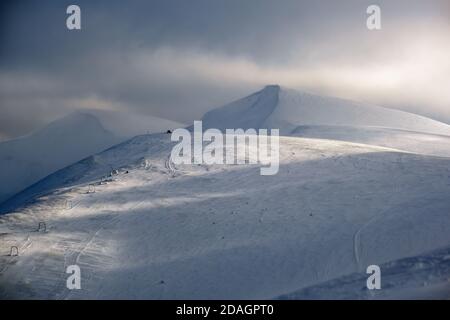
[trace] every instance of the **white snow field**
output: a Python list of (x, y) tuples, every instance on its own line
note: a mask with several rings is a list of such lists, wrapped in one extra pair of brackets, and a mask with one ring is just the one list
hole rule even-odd
[(0, 203), (5, 200), (48, 175), (64, 167), (130, 138), (136, 135), (151, 132), (161, 132), (181, 126), (181, 124), (159, 118), (144, 116), (136, 116), (115, 111), (99, 110), (86, 110), (76, 112), (53, 122), (44, 128), (29, 135), (16, 139), (0, 143)]
[[(381, 299), (450, 298), (450, 158), (445, 156), (447, 125), (426, 118), (386, 109), (375, 109), (376, 118), (363, 113), (360, 120), (345, 124), (335, 110), (334, 120), (313, 122), (311, 116), (303, 123), (301, 115), (285, 118), (288, 134), (321, 134), (323, 139), (292, 136), (280, 137), (280, 170), (275, 176), (260, 176), (260, 165), (174, 165), (169, 156), (173, 146), (169, 134), (140, 135), (56, 172), (18, 194), (0, 206), (0, 235), (0, 298), (5, 299), (256, 299)], [(223, 108), (208, 113), (204, 118), (204, 127), (233, 128), (262, 128), (281, 119), (281, 96), (298, 95), (271, 85), (256, 94)], [(373, 264), (381, 265), (381, 290), (369, 291), (366, 287), (366, 267)], [(66, 289), (66, 267), (74, 264), (81, 268), (81, 290)], [(389, 133), (410, 135), (406, 151), (369, 144), (389, 143)], [(427, 136), (442, 139), (433, 149), (426, 149)], [(10, 256), (12, 246), (18, 247), (19, 256)], [(332, 140), (332, 129), (341, 133)], [(414, 144), (415, 134), (422, 137)], [(355, 142), (337, 141), (352, 138)]]
[(331, 126), (320, 125), (316, 126), (300, 126), (293, 130), (291, 135), (296, 136), (321, 139), (339, 140), (343, 141), (359, 143), (387, 147), (414, 153), (450, 157), (450, 136), (425, 133), (396, 129), (373, 127), (343, 126)]

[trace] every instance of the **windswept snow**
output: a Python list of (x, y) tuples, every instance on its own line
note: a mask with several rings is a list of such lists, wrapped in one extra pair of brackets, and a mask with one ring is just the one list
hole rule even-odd
[(269, 118), (278, 105), (280, 87), (276, 85), (272, 85), (266, 87), (262, 90), (242, 99), (236, 101), (206, 113), (202, 119), (204, 128), (216, 128), (222, 130), (230, 128), (244, 128), (242, 129), (252, 128), (257, 129), (266, 127), (265, 123)]
[(119, 142), (119, 138), (110, 132), (104, 129), (98, 119), (91, 115), (82, 113), (76, 113), (54, 122), (36, 133), (17, 139), (0, 143), (0, 203), (11, 196), (55, 171), (92, 154), (99, 152)]
[(295, 136), (322, 139), (338, 140), (386, 147), (413, 153), (433, 155), (437, 156), (450, 157), (450, 136), (394, 129), (375, 127), (339, 126), (298, 126), (290, 135)]
[(271, 85), (249, 96), (208, 112), (202, 119), (204, 128), (218, 128), (222, 130), (229, 128), (269, 128), (280, 129), (280, 134), (288, 136), (299, 136), (323, 139), (339, 140), (387, 147), (409, 152), (440, 156), (450, 156), (450, 126), (446, 124), (419, 115), (342, 99), (320, 96), (288, 89), (275, 85)]
[[(279, 128), (285, 136), (280, 138), (280, 170), (275, 176), (261, 176), (259, 165), (175, 165), (169, 157), (173, 144), (169, 134), (140, 135), (53, 173), (0, 205), (0, 228), (0, 298), (102, 299), (109, 298), (167, 299), (350, 298), (449, 298), (450, 188), (449, 125), (409, 113), (298, 92), (276, 86), (268, 86), (259, 92), (208, 113), (203, 118), (203, 128)], [(366, 267), (373, 264), (381, 265), (382, 290), (370, 293), (366, 287)], [(74, 264), (81, 267), (81, 290), (67, 290), (65, 267)], [(19, 256), (9, 256), (12, 246), (19, 248)], [(47, 229), (37, 231), (39, 222), (45, 222)]]
[(298, 291), (282, 295), (277, 298), (285, 300), (316, 299), (335, 299), (337, 296), (341, 299), (435, 299), (450, 298), (450, 248), (445, 248), (417, 256), (405, 258), (389, 262), (381, 265), (383, 287), (389, 290), (366, 290), (364, 284), (367, 279), (367, 274), (359, 273), (355, 273), (323, 283), (302, 289)]
[(284, 88), (277, 85), (271, 85), (249, 96), (208, 112), (203, 118), (204, 128), (217, 128), (221, 129), (230, 128), (278, 128), (283, 135), (288, 135), (299, 126), (304, 125), (353, 126), (373, 126), (444, 135), (450, 136), (450, 126), (446, 124), (421, 116), (406, 112), (337, 98), (321, 96)]
[(168, 120), (145, 116), (135, 116), (124, 113), (102, 110), (86, 110), (82, 112), (76, 112), (53, 122), (44, 128), (32, 134), (16, 139), (0, 143), (0, 203), (20, 191), (50, 174), (64, 167), (130, 138), (138, 134), (143, 134), (147, 132), (162, 132), (182, 125)]
[(270, 118), (266, 120), (267, 126), (277, 128), (281, 128), (281, 132), (288, 133), (299, 125), (332, 125), (355, 126), (372, 126), (399, 129), (420, 132), (446, 135), (450, 136), (450, 126), (446, 124), (418, 115), (402, 111), (341, 99), (314, 95), (284, 88), (279, 90), (279, 103)]
[[(274, 176), (260, 176), (258, 165), (190, 165), (174, 166), (168, 159), (172, 145), (169, 135), (143, 135), (54, 174), (23, 193), (21, 203), (26, 197), (35, 199), (0, 219), (1, 236), (0, 293), (1, 298), (123, 298), (180, 299), (271, 298), (358, 272), (362, 280), (355, 286), (360, 290), (365, 284), (365, 267), (370, 264), (381, 264), (425, 253), (450, 245), (450, 165), (449, 159), (396, 152), (389, 149), (335, 141), (281, 137), (280, 142), (280, 172)], [(72, 264), (80, 265), (82, 272), (82, 290), (67, 290), (65, 268)], [(7, 256), (12, 245), (19, 246), (20, 257)], [(47, 222), (47, 232), (35, 232), (39, 221)], [(115, 168), (120, 174), (101, 179)], [(95, 185), (95, 193), (88, 193), (90, 183)]]

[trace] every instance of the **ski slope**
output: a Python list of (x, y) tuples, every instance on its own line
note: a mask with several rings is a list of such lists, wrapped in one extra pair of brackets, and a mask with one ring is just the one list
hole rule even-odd
[[(365, 268), (370, 264), (384, 264), (450, 247), (450, 158), (400, 152), (392, 149), (345, 142), (284, 136), (280, 140), (280, 172), (274, 176), (260, 176), (259, 165), (174, 165), (169, 158), (172, 145), (169, 134), (139, 136), (55, 173), (12, 199), (9, 203), (14, 212), (0, 217), (0, 298), (101, 299), (261, 299), (276, 298), (353, 274), (344, 294), (335, 288), (333, 298), (360, 297), (365, 283)], [(72, 264), (80, 265), (82, 275), (82, 290), (67, 290), (65, 268)], [(421, 288), (445, 286), (450, 276), (448, 269), (442, 274), (419, 272), (424, 281), (419, 281)], [(383, 295), (399, 297), (398, 288), (394, 285), (383, 287)], [(399, 264), (399, 276), (408, 276), (409, 264)], [(19, 257), (7, 256), (12, 245), (19, 248)], [(39, 221), (46, 222), (47, 231), (36, 232)], [(448, 298), (448, 291), (441, 290), (438, 298)], [(414, 266), (418, 271), (430, 265), (425, 263)], [(118, 170), (118, 174), (109, 176), (112, 170)]]

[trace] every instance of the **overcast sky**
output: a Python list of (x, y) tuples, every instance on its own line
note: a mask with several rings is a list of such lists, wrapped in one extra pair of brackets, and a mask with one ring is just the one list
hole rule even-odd
[[(132, 112), (159, 116), (188, 123), (200, 118), (205, 111), (246, 95), (267, 84), (279, 84), (291, 88), (368, 102), (415, 112), (450, 123), (450, 0), (365, 1), (228, 0), (94, 1), (14, 1), (0, 3), (0, 141), (26, 134), (71, 111), (82, 108), (120, 109)], [(81, 7), (82, 31), (69, 31), (66, 27), (66, 7), (74, 3)], [(366, 9), (371, 3), (381, 6), (382, 30), (370, 31), (366, 28)]]

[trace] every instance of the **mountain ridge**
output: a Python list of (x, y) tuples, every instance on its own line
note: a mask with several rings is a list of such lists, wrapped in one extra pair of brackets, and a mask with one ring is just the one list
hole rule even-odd
[(98, 153), (138, 134), (143, 134), (147, 132), (161, 132), (181, 126), (180, 123), (152, 116), (136, 116), (121, 112), (92, 109), (81, 109), (73, 112), (63, 117), (53, 121), (44, 127), (29, 134), (10, 140), (0, 142), (0, 179), (2, 183), (0, 187), (0, 204), (11, 197), (42, 179), (55, 172), (94, 154)]
[(294, 90), (277, 85), (268, 85), (261, 90), (243, 98), (207, 112), (202, 119), (204, 128), (216, 128), (221, 129), (230, 128), (255, 129), (264, 128), (268, 129), (273, 128), (280, 129), (280, 134), (290, 135), (297, 126), (304, 125), (320, 125), (371, 126), (414, 131), (450, 136), (450, 125), (423, 116), (408, 112), (334, 97), (322, 96), (306, 92)]
[(80, 160), (87, 156), (105, 149), (120, 142), (120, 138), (105, 129), (97, 118), (87, 113), (75, 113), (53, 122), (47, 126), (29, 135), (0, 143), (0, 177), (2, 184), (0, 191), (0, 202), (4, 201), (23, 189), (45, 177), (49, 174), (63, 168), (69, 164)]

